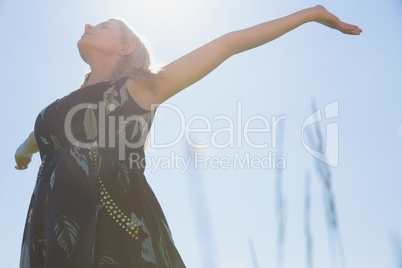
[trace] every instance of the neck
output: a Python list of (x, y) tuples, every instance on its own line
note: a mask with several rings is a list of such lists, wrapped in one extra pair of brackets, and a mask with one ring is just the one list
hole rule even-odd
[(91, 74), (88, 80), (87, 85), (87, 86), (98, 83), (106, 81), (109, 81), (111, 78), (111, 74), (115, 66), (118, 59), (119, 58), (112, 58), (110, 57), (106, 59), (96, 59), (96, 61), (92, 61), (90, 62)]

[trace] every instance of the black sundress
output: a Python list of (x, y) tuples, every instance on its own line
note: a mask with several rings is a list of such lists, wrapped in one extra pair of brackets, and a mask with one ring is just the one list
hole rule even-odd
[(34, 131), (42, 163), (39, 168), (36, 183), (28, 209), (21, 249), (20, 268), (84, 268), (107, 267), (131, 268), (160, 267), (172, 268), (185, 266), (176, 248), (166, 219), (158, 201), (148, 183), (144, 174), (145, 164), (144, 143), (152, 123), (155, 111), (151, 111), (141, 108), (130, 95), (125, 84), (128, 77), (124, 76), (116, 80), (100, 82), (76, 90), (60, 99), (56, 100), (40, 112), (36, 119)]

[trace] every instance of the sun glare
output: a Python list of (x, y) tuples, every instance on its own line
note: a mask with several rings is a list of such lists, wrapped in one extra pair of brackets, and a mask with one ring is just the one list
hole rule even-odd
[(161, 14), (165, 13), (169, 13), (170, 15), (175, 14), (180, 14), (188, 3), (188, 1), (182, 0), (148, 0), (146, 1), (141, 1), (141, 5), (142, 7), (150, 12), (155, 12)]

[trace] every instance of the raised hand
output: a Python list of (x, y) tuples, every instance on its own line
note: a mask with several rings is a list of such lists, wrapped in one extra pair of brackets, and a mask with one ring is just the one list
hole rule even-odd
[(320, 23), (329, 27), (340, 31), (343, 33), (353, 35), (359, 35), (362, 31), (358, 26), (346, 23), (342, 21), (337, 17), (333, 14), (327, 11), (324, 7), (320, 5), (317, 5), (313, 8), (315, 12), (315, 17), (314, 21)]
[(18, 164), (15, 167), (15, 169), (23, 170), (28, 168), (28, 164), (31, 162), (32, 156), (31, 154), (27, 155), (19, 155), (15, 154), (15, 162)]
[(14, 167), (18, 170), (22, 170), (27, 169), (28, 165), (31, 161), (32, 157), (32, 154), (26, 154), (20, 151), (22, 150), (18, 149), (17, 150), (15, 154), (15, 160), (17, 165)]
[(35, 153), (39, 151), (39, 149), (35, 139), (35, 135), (34, 131), (32, 131), (29, 136), (17, 149), (15, 153), (15, 160), (17, 164), (15, 168), (19, 170), (23, 170), (27, 168), (29, 163), (31, 162), (32, 156)]

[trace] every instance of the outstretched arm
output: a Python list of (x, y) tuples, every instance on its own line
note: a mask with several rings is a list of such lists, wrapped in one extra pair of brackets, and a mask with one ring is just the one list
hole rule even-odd
[(346, 34), (358, 35), (362, 31), (357, 26), (345, 23), (340, 20), (321, 6), (318, 5), (314, 7), (307, 8), (283, 17), (244, 29), (231, 32), (211, 41), (167, 65), (158, 74), (157, 88), (159, 95), (153, 95), (151, 103), (158, 105), (185, 88), (200, 80), (212, 71), (228, 58), (235, 54), (257, 47), (273, 40), (307, 22), (314, 21), (338, 30)]

